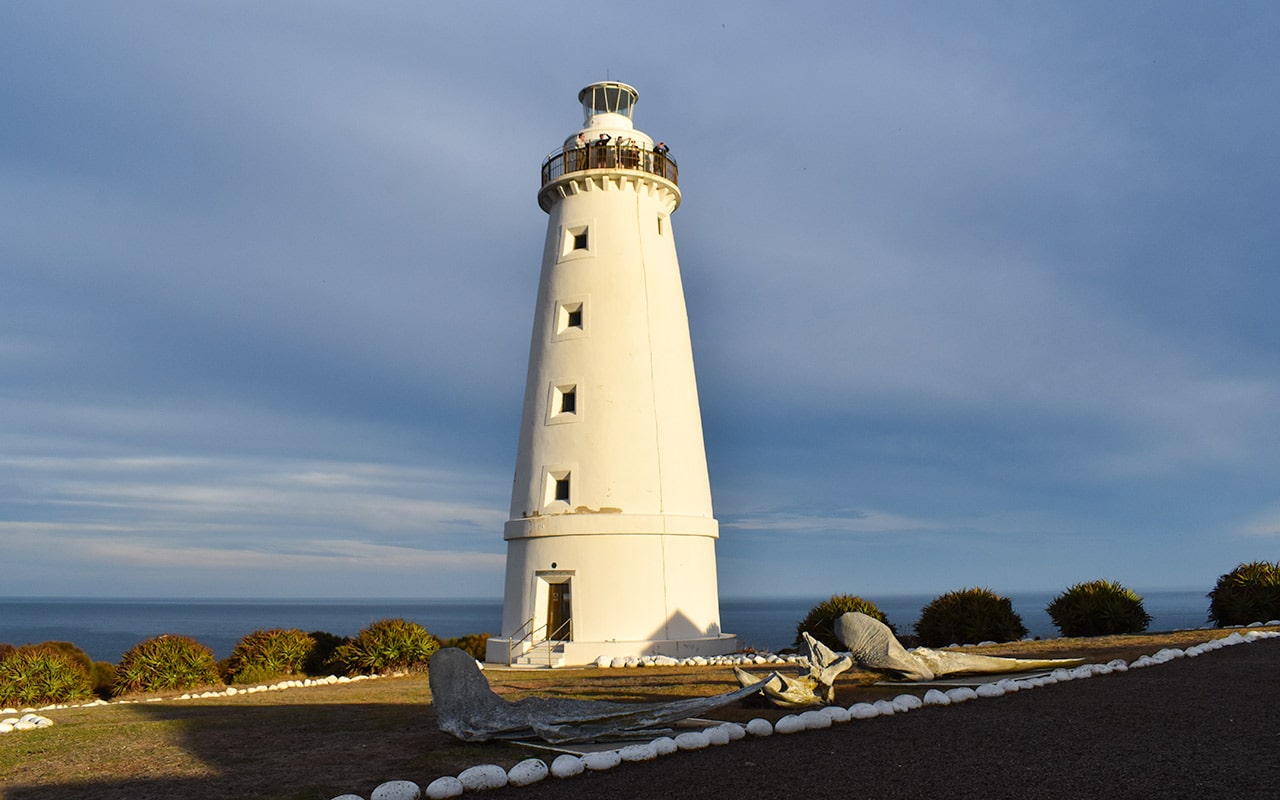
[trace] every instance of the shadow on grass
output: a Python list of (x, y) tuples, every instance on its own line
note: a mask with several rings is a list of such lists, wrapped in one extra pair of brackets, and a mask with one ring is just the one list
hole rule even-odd
[[(3, 791), (4, 800), (54, 800), (89, 797), (98, 800), (213, 800), (217, 798), (324, 800), (349, 792), (368, 797), (375, 786), (389, 780), (412, 780), (423, 785), (442, 774), (457, 774), (459, 765), (520, 760), (502, 757), (515, 748), (463, 744), (439, 732), (428, 703), (250, 705), (230, 699), (226, 701), (168, 702), (127, 706), (136, 712), (126, 721), (114, 715), (88, 713), (69, 725), (51, 728), (61, 739), (49, 738), (47, 746), (32, 737), (28, 759), (58, 759), (62, 766), (51, 782), (34, 771), (25, 774), (35, 781), (24, 785), (21, 769)], [(23, 735), (38, 737), (43, 731)]]

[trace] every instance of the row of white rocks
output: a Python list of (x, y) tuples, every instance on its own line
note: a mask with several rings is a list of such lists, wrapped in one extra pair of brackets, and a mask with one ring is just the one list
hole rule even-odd
[[(29, 730), (54, 724), (50, 720), (35, 713), (75, 708), (86, 708), (110, 705), (117, 705), (225, 697), (291, 689), (352, 683), (386, 677), (395, 677), (406, 673), (396, 673), (390, 675), (330, 676), (301, 680), (293, 679), (274, 683), (242, 688), (230, 687), (220, 690), (212, 690), (200, 693), (187, 693), (172, 697), (157, 696), (144, 698), (109, 701), (100, 699), (80, 704), (57, 704), (40, 707), (0, 709), (0, 714), (24, 714), (22, 718), (6, 719), (0, 723), (0, 733)], [(44, 720), (44, 724), (20, 727), (16, 724), (27, 717), (37, 717)]]
[[(538, 758), (525, 759), (508, 770), (493, 764), (473, 766), (456, 775), (437, 778), (424, 789), (414, 782), (402, 780), (385, 782), (374, 789), (368, 800), (410, 800), (454, 798), (470, 792), (537, 783), (549, 777), (568, 779), (588, 771), (609, 770), (625, 762), (647, 761), (682, 750), (694, 750), (723, 745), (749, 736), (762, 737), (828, 728), (836, 724), (912, 711), (927, 706), (947, 706), (978, 699), (999, 697), (1009, 693), (1166, 663), (1177, 658), (1198, 656), (1221, 648), (1280, 636), (1280, 631), (1253, 631), (1231, 635), (1184, 649), (1167, 648), (1128, 663), (1119, 658), (1104, 664), (1089, 664), (1069, 669), (1058, 669), (1037, 678), (999, 680), (976, 688), (958, 687), (947, 690), (929, 689), (922, 698), (909, 693), (873, 703), (859, 702), (848, 707), (832, 706), (784, 716), (773, 723), (760, 717), (745, 724), (726, 723), (699, 731), (658, 738), (650, 742), (581, 755), (560, 754), (549, 764)], [(343, 794), (331, 800), (365, 800), (361, 795)]]

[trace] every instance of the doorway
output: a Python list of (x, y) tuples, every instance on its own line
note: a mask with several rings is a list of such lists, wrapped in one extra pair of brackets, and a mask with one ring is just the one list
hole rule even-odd
[(546, 631), (546, 638), (559, 641), (567, 641), (572, 640), (571, 589), (571, 580), (567, 578), (560, 582), (547, 584), (548, 593), (547, 600)]

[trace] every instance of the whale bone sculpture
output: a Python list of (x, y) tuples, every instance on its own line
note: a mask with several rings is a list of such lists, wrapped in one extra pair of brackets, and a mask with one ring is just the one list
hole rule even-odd
[(808, 669), (795, 678), (775, 672), (761, 681), (753, 675), (734, 666), (735, 676), (743, 687), (760, 684), (764, 695), (777, 706), (788, 707), (826, 705), (834, 702), (834, 683), (837, 676), (854, 666), (850, 656), (839, 656), (806, 632), (802, 633), (809, 652), (800, 663)]
[(654, 737), (655, 727), (694, 717), (760, 692), (768, 678), (728, 693), (707, 697), (655, 703), (638, 703), (533, 697), (511, 702), (495, 695), (472, 655), (456, 648), (445, 648), (434, 654), (429, 663), (429, 680), (438, 727), (443, 731), (467, 742), (538, 738), (550, 743), (565, 743)]
[(886, 624), (860, 612), (846, 612), (834, 622), (833, 629), (837, 638), (849, 648), (853, 659), (859, 667), (897, 673), (909, 681), (925, 681), (953, 674), (996, 673), (1020, 672), (1026, 670), (1074, 666), (1084, 663), (1084, 659), (1026, 659), (988, 656), (944, 650), (934, 650), (922, 647), (909, 651), (901, 645)]

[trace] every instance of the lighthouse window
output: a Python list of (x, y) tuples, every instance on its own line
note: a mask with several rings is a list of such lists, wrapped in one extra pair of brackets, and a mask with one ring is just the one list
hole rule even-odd
[(586, 321), (585, 312), (585, 300), (565, 300), (558, 303), (555, 315), (554, 330), (554, 335), (556, 339), (572, 337), (584, 334)]
[(579, 419), (581, 407), (578, 397), (577, 382), (573, 383), (552, 384), (550, 388), (547, 419), (547, 424), (555, 424), (573, 422)]
[(556, 503), (569, 503), (571, 499), (571, 472), (567, 469), (552, 469), (547, 471), (546, 475), (544, 505), (550, 506)]
[(567, 225), (561, 228), (559, 260), (589, 257), (594, 254), (595, 237), (590, 228), (590, 220), (582, 224), (574, 225)]
[(572, 249), (577, 250), (586, 250), (588, 244), (587, 233), (585, 230), (573, 235), (573, 245)]

